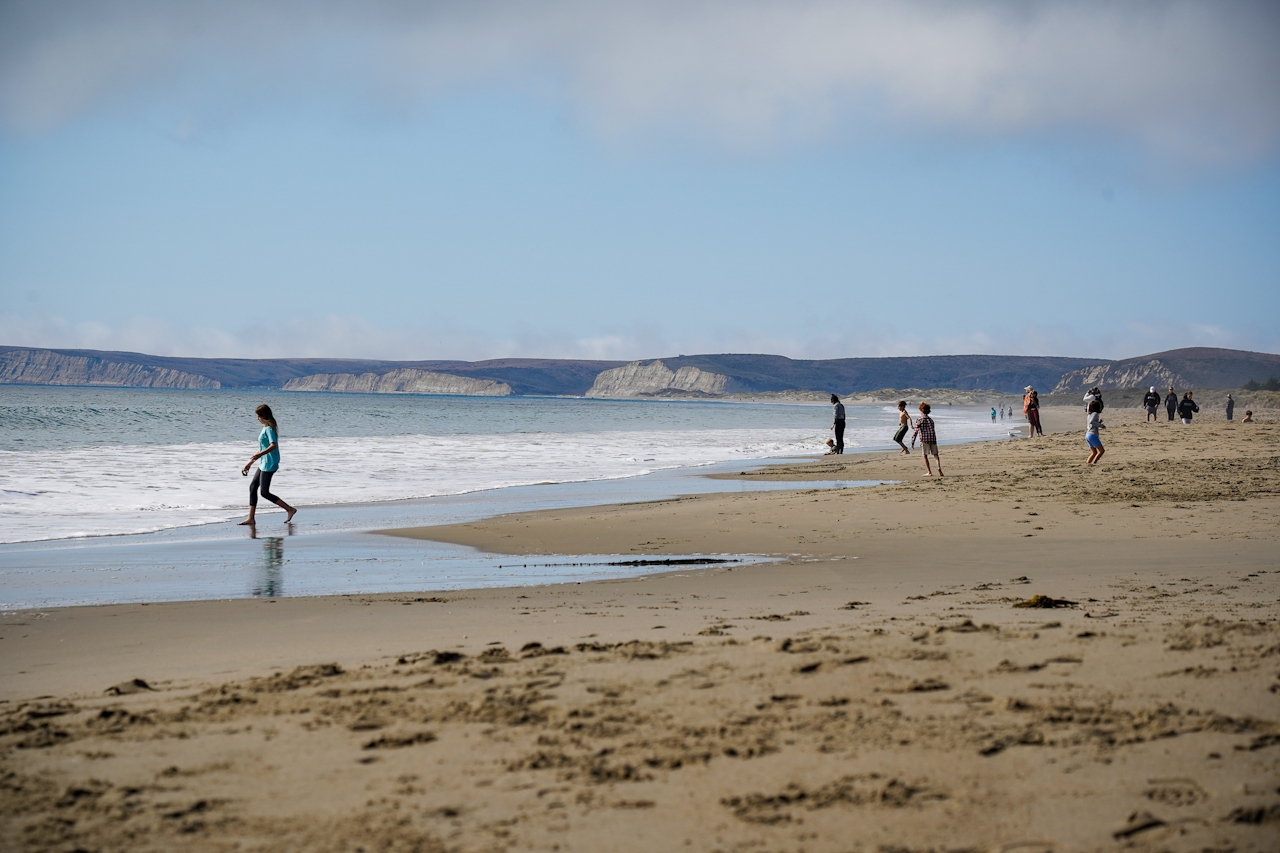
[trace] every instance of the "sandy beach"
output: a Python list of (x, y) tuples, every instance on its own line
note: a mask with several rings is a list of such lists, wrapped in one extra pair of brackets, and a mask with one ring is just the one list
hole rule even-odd
[(1106, 457), (1088, 469), (1080, 408), (1046, 409), (1046, 437), (942, 447), (945, 478), (925, 479), (919, 455), (848, 454), (736, 476), (789, 480), (886, 480), (880, 487), (729, 494), (508, 516), (450, 527), (395, 532), (513, 554), (764, 554), (778, 561), (673, 572), (633, 580), (461, 592), (90, 607), (4, 614), (0, 621), (0, 850), (651, 851), (876, 851), (1277, 850), (1280, 833), (1280, 424), (1227, 424), (1212, 413), (1193, 424), (1144, 423), (1140, 410), (1107, 410)]

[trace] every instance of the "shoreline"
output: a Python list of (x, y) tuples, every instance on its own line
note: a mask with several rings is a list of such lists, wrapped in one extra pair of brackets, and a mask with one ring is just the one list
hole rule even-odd
[[(658, 470), (647, 475), (486, 489), (436, 498), (304, 506), (300, 523), (286, 530), (268, 513), (258, 531), (260, 541), (281, 540), (280, 548), (260, 554), (244, 546), (245, 531), (226, 521), (164, 529), (151, 533), (36, 540), (0, 545), (0, 561), (10, 569), (7, 612), (61, 606), (212, 599), (258, 595), (259, 580), (245, 578), (240, 588), (204, 581), (199, 566), (224, 565), (243, 575), (259, 563), (292, 564), (283, 574), (288, 595), (320, 595), (459, 588), (458, 572), (449, 572), (440, 560), (459, 558), (433, 553), (420, 574), (412, 569), (420, 564), (405, 557), (385, 539), (376, 544), (362, 543), (353, 533), (488, 517), (550, 506), (591, 506), (621, 501), (634, 502), (716, 491), (734, 492), (763, 488), (788, 488), (786, 484), (765, 480), (716, 481), (715, 472), (747, 470), (773, 464), (799, 465), (822, 458), (817, 456), (760, 458)], [(384, 562), (402, 565), (399, 579), (384, 572), (356, 576), (360, 584), (334, 577), (325, 553), (352, 563), (362, 547)], [(521, 577), (471, 577), (477, 567), (460, 566), (463, 587), (522, 584)], [(280, 573), (267, 567), (267, 588), (279, 588)], [(179, 572), (166, 581), (156, 572), (174, 562)], [(50, 569), (48, 590), (41, 589), (37, 569)], [(97, 575), (75, 571), (79, 563), (99, 567)], [(334, 580), (328, 588), (312, 580), (317, 572)], [(864, 485), (847, 481), (831, 484), (838, 488)], [(564, 578), (554, 572), (544, 577), (553, 580)]]

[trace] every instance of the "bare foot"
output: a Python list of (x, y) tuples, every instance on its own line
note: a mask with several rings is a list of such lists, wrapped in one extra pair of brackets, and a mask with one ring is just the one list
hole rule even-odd
[(297, 513), (297, 508), (291, 508), (288, 512), (285, 521), (286, 524), (290, 523), (292, 519)]
[(252, 526), (256, 524), (255, 519), (250, 518), (238, 523), (237, 527), (238, 526)]
[(929, 477), (933, 477), (932, 472), (929, 472), (924, 476)]

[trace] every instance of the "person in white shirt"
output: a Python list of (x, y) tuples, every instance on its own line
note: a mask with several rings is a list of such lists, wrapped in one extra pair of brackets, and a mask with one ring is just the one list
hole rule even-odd
[(1105, 453), (1105, 449), (1100, 438), (1099, 430), (1107, 427), (1101, 422), (1101, 413), (1102, 405), (1097, 399), (1089, 403), (1086, 427), (1086, 440), (1091, 450), (1087, 464), (1091, 465), (1097, 463)]

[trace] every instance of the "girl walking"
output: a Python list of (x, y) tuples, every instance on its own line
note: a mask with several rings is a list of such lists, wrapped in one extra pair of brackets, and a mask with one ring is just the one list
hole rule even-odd
[(1091, 450), (1087, 464), (1091, 465), (1097, 463), (1105, 453), (1105, 449), (1100, 438), (1099, 430), (1106, 428), (1101, 419), (1102, 403), (1098, 400), (1089, 402), (1086, 429), (1086, 440)]
[(288, 512), (284, 523), (289, 523), (297, 512), (296, 508), (291, 506), (270, 491), (271, 480), (279, 468), (280, 456), (278, 444), (278, 426), (271, 409), (267, 404), (261, 404), (255, 410), (258, 420), (263, 426), (259, 436), (260, 451), (252, 456), (242, 470), (242, 475), (247, 475), (254, 462), (259, 460), (259, 466), (250, 483), (248, 517), (239, 525), (254, 525), (259, 491), (262, 496)]

